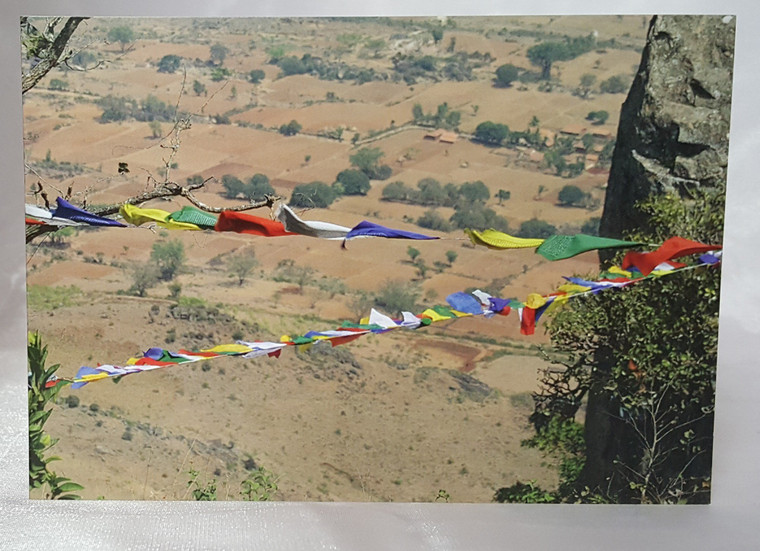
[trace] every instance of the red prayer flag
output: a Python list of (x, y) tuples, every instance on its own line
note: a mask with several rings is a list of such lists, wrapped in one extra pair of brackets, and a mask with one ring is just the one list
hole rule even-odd
[(520, 332), (524, 335), (533, 335), (535, 331), (535, 316), (536, 310), (525, 306), (522, 310)]
[(646, 253), (631, 251), (626, 254), (622, 263), (622, 268), (627, 269), (631, 267), (636, 267), (644, 276), (648, 275), (660, 264), (669, 260), (693, 254), (702, 253), (723, 248), (719, 245), (707, 245), (679, 237), (672, 237), (664, 242), (658, 249), (652, 252)]
[(230, 231), (267, 237), (294, 235), (298, 234), (286, 231), (283, 224), (279, 221), (275, 221), (235, 211), (222, 211), (214, 227), (214, 231)]
[(336, 337), (330, 338), (331, 345), (334, 347), (344, 344), (348, 343), (361, 337), (365, 333), (359, 333), (355, 335)]

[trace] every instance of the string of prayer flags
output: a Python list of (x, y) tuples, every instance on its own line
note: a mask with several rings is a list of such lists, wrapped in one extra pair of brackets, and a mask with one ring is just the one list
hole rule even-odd
[(720, 262), (721, 254), (719, 250), (697, 264), (667, 271), (655, 270), (644, 276), (636, 267), (629, 270), (614, 267), (600, 275), (600, 279), (592, 280), (576, 277), (564, 277), (569, 283), (563, 284), (555, 292), (545, 295), (531, 292), (523, 302), (495, 297), (478, 289), (470, 294), (462, 292), (450, 294), (446, 299), (448, 306), (437, 305), (427, 309), (418, 315), (407, 312), (402, 312), (402, 319), (396, 320), (374, 309), (358, 323), (345, 321), (336, 330), (322, 331), (310, 331), (305, 334), (292, 337), (284, 334), (279, 342), (239, 341), (233, 344), (224, 344), (197, 351), (183, 350), (171, 352), (158, 347), (148, 349), (142, 357), (129, 359), (126, 366), (100, 365), (96, 367), (81, 367), (73, 379), (52, 379), (47, 384), (72, 384), (72, 388), (78, 388), (93, 381), (192, 362), (202, 361), (222, 356), (240, 356), (246, 358), (262, 356), (279, 357), (282, 350), (289, 346), (294, 346), (304, 349), (322, 342), (329, 342), (333, 347), (350, 342), (366, 334), (380, 334), (400, 328), (415, 329), (439, 322), (470, 316), (480, 316), (490, 318), (497, 314), (508, 315), (512, 309), (516, 309), (519, 317), (521, 335), (534, 335), (536, 324), (543, 314), (573, 298), (615, 288), (622, 288), (649, 279), (661, 277), (685, 270), (706, 266), (712, 266)]
[(536, 252), (551, 261), (570, 258), (582, 253), (600, 249), (630, 247), (644, 245), (644, 243), (621, 240), (582, 234), (575, 235), (554, 235), (549, 237), (537, 247)]
[(53, 218), (61, 218), (95, 226), (106, 226), (125, 227), (125, 225), (115, 220), (99, 216), (88, 212), (71, 204), (62, 198), (56, 197), (57, 208), (50, 213)]
[(659, 266), (664, 263), (674, 259), (699, 253), (707, 253), (723, 248), (719, 245), (707, 245), (679, 237), (671, 237), (664, 242), (659, 248), (652, 252), (646, 253), (631, 251), (626, 254), (622, 262), (622, 268), (627, 269), (631, 267), (637, 268), (643, 275), (647, 275), (653, 271)]
[(492, 229), (488, 229), (481, 232), (470, 229), (465, 229), (464, 231), (474, 245), (481, 245), (493, 249), (500, 249), (535, 248), (540, 246), (544, 241), (544, 239), (521, 238), (512, 236), (502, 232)]

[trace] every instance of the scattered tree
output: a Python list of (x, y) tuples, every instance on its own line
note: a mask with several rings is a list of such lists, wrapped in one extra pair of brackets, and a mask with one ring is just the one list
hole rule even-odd
[(371, 188), (370, 179), (365, 173), (360, 170), (347, 169), (342, 171), (337, 175), (336, 180), (338, 182), (342, 185), (343, 194), (348, 195), (367, 195), (367, 193)]
[(238, 178), (232, 175), (222, 175), (222, 185), (225, 190), (225, 197), (232, 199), (236, 198), (244, 192), (245, 186), (243, 182)]
[(625, 93), (628, 89), (629, 85), (627, 84), (627, 80), (625, 76), (621, 75), (615, 75), (600, 83), (600, 91), (604, 93)]
[(130, 294), (142, 297), (146, 295), (147, 290), (156, 286), (159, 280), (159, 270), (155, 264), (147, 263), (142, 264), (138, 263), (133, 265), (131, 270), (132, 280), (132, 286), (126, 291)]
[(534, 218), (522, 223), (517, 234), (518, 237), (527, 238), (533, 238), (544, 239), (556, 234), (557, 234), (557, 228), (546, 221)]
[(497, 192), (496, 196), (498, 200), (498, 204), (501, 205), (503, 204), (503, 201), (509, 200), (511, 196), (511, 192), (507, 190), (501, 189)]
[(193, 85), (193, 90), (196, 95), (196, 96), (200, 96), (202, 94), (206, 94), (207, 90), (205, 85), (199, 81), (198, 80), (194, 80)]
[(301, 131), (302, 127), (300, 123), (295, 120), (291, 120), (288, 124), (282, 124), (279, 128), (280, 134), (287, 136), (292, 136), (297, 134)]
[(582, 224), (581, 228), (581, 233), (589, 235), (597, 236), (599, 233), (600, 217), (593, 217)]
[(464, 201), (471, 203), (486, 203), (490, 197), (490, 192), (487, 186), (480, 180), (473, 182), (464, 182), (459, 188), (459, 194)]
[(505, 232), (509, 231), (508, 221), (503, 217), (496, 214), (496, 212), (480, 203), (468, 204), (460, 206), (450, 218), (450, 222), (456, 227), (462, 229), (468, 228), (478, 230), (483, 230), (491, 228)]
[(250, 71), (248, 78), (249, 81), (254, 84), (259, 84), (266, 76), (264, 71), (259, 69), (255, 69)]
[(243, 188), (242, 192), (245, 198), (251, 200), (262, 200), (265, 196), (274, 194), (274, 190), (270, 183), (269, 179), (265, 174), (258, 173), (251, 177), (247, 184)]
[(599, 111), (592, 111), (587, 114), (586, 120), (592, 121), (592, 124), (597, 125), (602, 125), (607, 121), (609, 117), (609, 113), (603, 109)]
[(449, 232), (453, 230), (453, 225), (434, 210), (432, 209), (427, 211), (417, 219), (416, 224), (423, 228), (444, 232)]
[(160, 241), (153, 244), (150, 259), (158, 266), (160, 280), (171, 281), (175, 276), (183, 267), (186, 260), (183, 243), (178, 238), (170, 241)]
[(224, 67), (216, 67), (212, 70), (210, 78), (214, 82), (219, 82), (223, 80), (227, 79), (233, 75), (232, 71)]
[(49, 87), (50, 90), (60, 91), (64, 91), (68, 89), (68, 83), (64, 80), (54, 78), (50, 80)]
[(249, 249), (248, 251), (242, 252), (229, 257), (227, 261), (227, 268), (230, 275), (238, 278), (238, 283), (241, 287), (250, 272), (259, 264), (255, 256), (253, 249)]
[(591, 90), (591, 88), (596, 81), (596, 75), (586, 73), (581, 76), (580, 81), (580, 87), (579, 89), (581, 97), (587, 98)]
[(474, 135), (476, 139), (487, 144), (494, 145), (500, 145), (509, 135), (509, 129), (506, 125), (489, 121), (484, 121), (476, 127)]
[(384, 152), (379, 148), (362, 148), (348, 158), (351, 165), (362, 171), (371, 179), (386, 179), (390, 176), (392, 171), (388, 165), (380, 165), (379, 160), (384, 156)]
[(571, 55), (565, 43), (559, 42), (542, 42), (527, 49), (527, 56), (531, 63), (539, 67), (541, 71), (541, 80), (551, 80), (551, 69), (554, 62), (570, 59)]
[(444, 34), (443, 29), (439, 27), (434, 27), (431, 31), (432, 36), (436, 45), (440, 44), (439, 43), (442, 39)]
[(308, 184), (297, 185), (293, 190), (289, 204), (296, 207), (313, 208), (327, 208), (337, 197), (335, 190), (330, 186), (322, 182), (316, 181)]
[(405, 281), (386, 281), (375, 296), (375, 304), (381, 309), (391, 316), (400, 316), (403, 311), (409, 311), (414, 312), (417, 307), (417, 302), (421, 294), (420, 287), (416, 284)]
[(510, 87), (513, 81), (517, 80), (519, 73), (519, 68), (511, 64), (504, 64), (497, 68), (495, 73), (496, 75), (496, 82), (501, 86), (506, 87)]
[(158, 72), (167, 73), (173, 73), (178, 70), (181, 62), (182, 58), (176, 55), (170, 54), (162, 57), (158, 64), (157, 68)]
[(453, 264), (456, 260), (458, 258), (458, 254), (454, 251), (450, 250), (445, 253), (449, 266), (453, 265)]
[(558, 195), (558, 199), (561, 204), (569, 206), (582, 206), (589, 195), (574, 185), (565, 185), (560, 191)]
[(151, 136), (153, 139), (162, 137), (162, 130), (160, 122), (156, 120), (148, 122), (151, 132)]
[(133, 29), (128, 26), (118, 26), (110, 29), (107, 34), (108, 40), (113, 43), (118, 42), (120, 45), (122, 54), (126, 50), (126, 46), (135, 41), (135, 34)]
[(224, 61), (226, 57), (229, 52), (228, 48), (223, 45), (219, 43), (214, 43), (210, 48), (210, 60), (214, 63), (220, 66), (223, 65)]

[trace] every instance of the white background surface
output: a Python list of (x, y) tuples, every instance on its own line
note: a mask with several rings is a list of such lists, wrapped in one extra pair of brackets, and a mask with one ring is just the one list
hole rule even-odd
[[(352, 2), (290, 0), (251, 2), (228, 0), (107, 0), (3, 0), (0, 10), (0, 182), (3, 192), (0, 204), (0, 358), (0, 549), (362, 549), (648, 549), (760, 549), (758, 453), (760, 449), (760, 367), (757, 360), (760, 344), (760, 256), (757, 249), (760, 224), (757, 176), (760, 141), (758, 98), (760, 87), (760, 9), (751, 1), (619, 1), (533, 2), (439, 0)], [(204, 16), (393, 15), (465, 15), (598, 14), (703, 13), (738, 15), (721, 312), (712, 504), (708, 506), (649, 507), (645, 506), (580, 506), (417, 504), (349, 504), (145, 502), (41, 502), (28, 500), (25, 328), (22, 130), (18, 30), (19, 15)]]

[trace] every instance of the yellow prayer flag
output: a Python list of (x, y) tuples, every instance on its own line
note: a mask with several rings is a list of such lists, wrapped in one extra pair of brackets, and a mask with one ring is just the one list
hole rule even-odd
[(530, 293), (527, 298), (525, 302), (525, 306), (533, 309), (537, 309), (544, 305), (547, 300), (542, 296), (536, 293)]
[(426, 309), (422, 314), (422, 316), (428, 317), (434, 322), (442, 321), (451, 319), (455, 319), (450, 317), (442, 315), (432, 309)]
[(201, 352), (207, 352), (221, 354), (228, 354), (233, 353), (233, 354), (250, 352), (251, 348), (245, 345), (237, 344), (225, 344), (221, 345), (218, 345), (211, 348), (202, 350)]
[(541, 245), (545, 239), (540, 239), (518, 238), (492, 229), (488, 229), (481, 232), (469, 229), (464, 230), (474, 245), (482, 245), (494, 249), (507, 249), (530, 248), (535, 248)]
[(153, 222), (162, 227), (168, 229), (191, 230), (202, 230), (198, 225), (182, 222), (178, 222), (167, 218), (171, 213), (162, 209), (146, 208), (137, 207), (130, 204), (125, 204), (120, 207), (120, 213), (124, 220), (131, 224), (138, 226), (148, 222)]
[(628, 278), (632, 278), (632, 273), (617, 266), (613, 266), (608, 269), (608, 272), (618, 274)]

